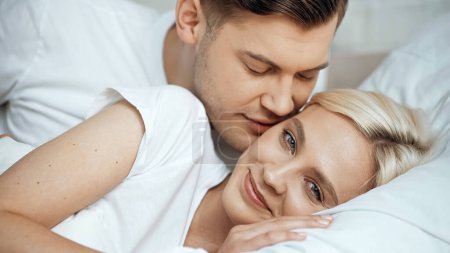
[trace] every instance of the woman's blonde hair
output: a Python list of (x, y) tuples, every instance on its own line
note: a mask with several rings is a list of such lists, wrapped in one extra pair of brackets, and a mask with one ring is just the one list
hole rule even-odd
[(391, 99), (379, 93), (352, 89), (340, 89), (322, 92), (315, 94), (306, 106), (317, 104), (329, 111), (341, 114), (352, 120), (357, 128), (369, 141), (373, 147), (372, 153), (374, 157), (375, 167), (375, 172), (368, 184), (368, 189), (385, 184), (394, 178), (404, 173), (413, 167), (425, 162), (429, 156), (433, 140), (432, 136), (425, 128), (424, 120), (419, 111), (398, 104)]

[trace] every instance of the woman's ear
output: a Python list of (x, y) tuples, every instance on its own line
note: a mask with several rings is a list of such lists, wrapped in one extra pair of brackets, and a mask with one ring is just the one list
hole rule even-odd
[(205, 29), (201, 29), (205, 22), (206, 22), (202, 12), (200, 0), (178, 0), (176, 7), (176, 27), (177, 33), (181, 41), (188, 44), (196, 44), (200, 39), (201, 35), (200, 33)]

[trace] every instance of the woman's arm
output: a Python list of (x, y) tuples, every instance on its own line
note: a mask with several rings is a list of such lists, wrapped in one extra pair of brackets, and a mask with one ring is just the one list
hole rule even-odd
[(79, 252), (84, 248), (54, 233), (49, 229), (69, 216), (99, 199), (120, 183), (128, 174), (135, 160), (144, 131), (144, 126), (138, 111), (128, 102), (123, 101), (111, 106), (60, 136), (36, 149), (15, 164), (0, 177), (0, 252), (68, 252), (72, 250)]

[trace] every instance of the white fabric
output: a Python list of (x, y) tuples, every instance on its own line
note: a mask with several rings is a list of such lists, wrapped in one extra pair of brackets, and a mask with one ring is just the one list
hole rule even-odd
[(67, 219), (53, 229), (57, 233), (87, 246), (106, 252), (175, 252), (192, 252), (196, 249), (182, 249), (182, 245), (194, 214), (208, 189), (223, 181), (229, 171), (214, 153), (210, 129), (203, 106), (190, 92), (175, 86), (161, 86), (135, 89), (118, 89), (119, 93), (110, 89), (105, 92), (94, 108), (94, 113), (124, 97), (138, 109), (143, 119), (146, 131), (140, 146), (136, 160), (127, 178), (112, 191), (95, 203)]
[[(17, 161), (33, 149), (33, 147), (29, 145), (17, 142), (11, 138), (9, 137), (2, 137), (4, 138), (0, 138), (0, 175), (5, 171)], [(7, 154), (9, 155), (4, 155)]]
[(329, 229), (324, 230), (312, 229), (304, 229), (310, 236), (306, 242), (288, 242), (263, 249), (257, 252), (281, 252), (285, 253), (296, 252), (375, 252), (393, 253), (400, 252), (416, 253), (431, 252), (450, 252), (450, 199), (448, 195), (450, 191), (450, 27), (450, 14), (447, 14), (425, 28), (407, 45), (393, 52), (379, 68), (361, 85), (361, 89), (380, 91), (398, 101), (414, 107), (422, 107), (431, 120), (431, 127), (438, 135), (440, 142), (433, 160), (408, 172), (389, 183), (333, 209), (322, 212), (334, 215), (335, 220)]
[(142, 87), (154, 84), (161, 85), (167, 83), (163, 67), (163, 43), (167, 30), (174, 24), (174, 12), (160, 16), (154, 11), (131, 1), (121, 0), (110, 1), (106, 0), (1, 0), (0, 5), (0, 106), (0, 133), (7, 133), (14, 137), (17, 141), (34, 145), (40, 145), (78, 123), (86, 116), (86, 112), (96, 96), (107, 87)]
[[(0, 133), (10, 133), (21, 141), (37, 145), (51, 138), (77, 123), (83, 118), (94, 96), (106, 86), (142, 86), (166, 83), (162, 63), (162, 45), (165, 32), (173, 22), (173, 12), (160, 18), (153, 11), (123, 0), (108, 1), (104, 0), (1, 0), (0, 5), (0, 102)], [(442, 143), (438, 157), (429, 163), (414, 169), (388, 184), (327, 212), (333, 213), (336, 219), (329, 230), (306, 230), (310, 236), (306, 242), (287, 242), (260, 250), (264, 252), (450, 252), (450, 199), (447, 195), (450, 190), (450, 149), (449, 145), (450, 107), (450, 30), (450, 17), (446, 16), (440, 22), (428, 27), (416, 40), (400, 50), (396, 50), (364, 84), (361, 88), (379, 90), (399, 101), (424, 108), (433, 120), (431, 127), (439, 132)], [(138, 233), (143, 236), (132, 239), (131, 245), (142, 239), (140, 247), (146, 247), (151, 241), (146, 239), (159, 229), (145, 231), (133, 228), (141, 222), (131, 223), (123, 218), (127, 215), (118, 215), (112, 224), (121, 228), (105, 227), (103, 233), (128, 240)], [(89, 209), (82, 212), (76, 218), (67, 220), (69, 224), (84, 226), (83, 219), (99, 222), (101, 217), (111, 217), (93, 207), (115, 208), (119, 203), (113, 195), (109, 195)], [(71, 234), (64, 223), (57, 228), (61, 232), (85, 240), (87, 244), (94, 242), (107, 249), (117, 249), (122, 241), (109, 240), (102, 243), (101, 238), (91, 238), (90, 234)], [(161, 205), (169, 216), (179, 217), (178, 210)], [(173, 241), (179, 246), (184, 234), (178, 230)], [(129, 184), (140, 178), (140, 174), (130, 174)], [(189, 216), (184, 217), (184, 225), (188, 224), (194, 209), (189, 209)], [(159, 243), (168, 237), (171, 232), (155, 238)], [(130, 199), (144, 197), (145, 191), (134, 194)], [(96, 227), (88, 226), (86, 231), (95, 232)], [(114, 192), (127, 191), (122, 187), (118, 187)], [(122, 234), (121, 230), (127, 230), (129, 234)], [(127, 214), (129, 209), (119, 209)], [(138, 217), (144, 217), (143, 213), (137, 213)], [(170, 218), (161, 218), (165, 223)], [(135, 167), (141, 166), (137, 160)], [(162, 189), (172, 184), (166, 183)], [(167, 191), (179, 191), (171, 188)], [(184, 105), (180, 110), (187, 110)], [(146, 160), (140, 156), (139, 161)]]

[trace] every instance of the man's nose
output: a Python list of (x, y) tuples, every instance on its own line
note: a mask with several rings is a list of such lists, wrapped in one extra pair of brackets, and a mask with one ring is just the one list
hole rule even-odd
[(295, 171), (287, 165), (275, 166), (268, 165), (264, 167), (263, 172), (263, 178), (264, 182), (274, 190), (276, 194), (281, 195), (285, 193), (287, 189), (287, 184), (288, 178), (294, 176), (291, 174)]
[(293, 89), (293, 77), (284, 77), (275, 81), (268, 85), (266, 92), (262, 95), (261, 99), (261, 103), (263, 107), (264, 107), (270, 111), (274, 114), (281, 117), (286, 116), (294, 110)]

